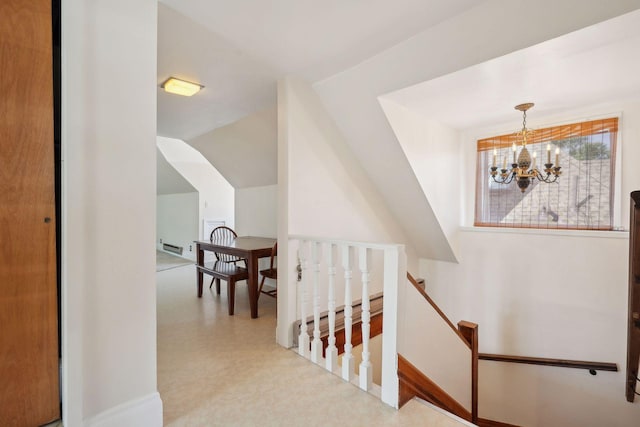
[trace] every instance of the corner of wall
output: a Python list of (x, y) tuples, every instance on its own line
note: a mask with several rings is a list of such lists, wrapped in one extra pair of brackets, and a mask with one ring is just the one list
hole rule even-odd
[(161, 427), (163, 424), (163, 408), (162, 401), (158, 392), (155, 392), (141, 398), (129, 401), (107, 410), (89, 419), (85, 420), (84, 425), (88, 427), (120, 427), (125, 426), (148, 427)]

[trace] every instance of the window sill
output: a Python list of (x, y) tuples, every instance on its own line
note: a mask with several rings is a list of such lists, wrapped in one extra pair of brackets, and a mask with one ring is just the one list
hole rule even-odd
[(463, 226), (459, 228), (463, 232), (477, 232), (500, 233), (545, 235), (550, 236), (581, 237), (602, 238), (610, 238), (629, 239), (629, 231), (610, 231), (588, 230), (541, 229), (526, 228), (492, 227)]

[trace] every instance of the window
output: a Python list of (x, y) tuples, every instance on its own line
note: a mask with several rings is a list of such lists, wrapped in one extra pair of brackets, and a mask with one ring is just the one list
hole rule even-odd
[(535, 130), (529, 140), (527, 147), (531, 155), (536, 151), (538, 163), (537, 168), (542, 171), (545, 163), (556, 162), (555, 148), (559, 149), (558, 160), (562, 173), (555, 183), (547, 184), (535, 179), (523, 194), (515, 182), (501, 184), (494, 182), (490, 174), (490, 167), (496, 156), (499, 169), (508, 162), (509, 170), (513, 154), (512, 146), (515, 141), (519, 152), (521, 143), (514, 134), (485, 138), (477, 142), (477, 166), (475, 226), (486, 226), (533, 228), (612, 230), (613, 226), (613, 207), (616, 140), (618, 128), (618, 118), (608, 118)]

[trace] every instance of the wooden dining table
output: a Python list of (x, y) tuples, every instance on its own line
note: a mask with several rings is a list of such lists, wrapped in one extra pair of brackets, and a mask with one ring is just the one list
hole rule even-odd
[[(195, 241), (197, 248), (197, 266), (205, 267), (205, 251), (221, 253), (237, 256), (246, 260), (248, 272), (248, 277), (247, 281), (249, 296), (251, 314), (251, 318), (258, 318), (258, 274), (258, 259), (265, 257), (269, 257), (276, 239), (270, 238), (247, 236), (239, 236), (232, 240), (212, 241), (207, 240), (203, 241)], [(199, 289), (201, 289), (203, 280), (203, 271), (197, 268), (197, 284)]]

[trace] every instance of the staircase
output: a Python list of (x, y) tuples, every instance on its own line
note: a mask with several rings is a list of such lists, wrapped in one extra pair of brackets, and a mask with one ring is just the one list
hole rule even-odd
[[(406, 270), (406, 258), (403, 246), (342, 241), (293, 235), (290, 240), (290, 249), (297, 253), (300, 274), (297, 289), (297, 312), (300, 318), (292, 325), (298, 354), (353, 383), (365, 391), (375, 394), (386, 404), (399, 409), (411, 399), (418, 398), (446, 411), (464, 425), (510, 426), (478, 417), (478, 326), (469, 322), (460, 322), (456, 328)], [(379, 385), (373, 383), (373, 365), (371, 359), (371, 339), (382, 334), (381, 380)], [(357, 345), (362, 347), (361, 362), (355, 367), (354, 349)]]
[[(406, 258), (403, 245), (355, 242), (292, 235), (289, 242), (289, 252), (298, 256), (298, 273), (295, 300), (298, 319), (291, 322), (298, 354), (378, 397), (386, 404), (398, 409), (411, 400), (417, 400), (440, 409), (461, 424), (494, 427), (515, 427), (515, 425), (479, 417), (478, 408), (478, 382), (479, 360), (537, 365), (587, 370), (594, 376), (600, 371), (618, 371), (615, 363), (478, 353), (478, 325), (465, 321), (453, 324), (412, 276), (406, 272)], [(372, 343), (378, 345), (381, 335), (380, 380), (373, 383)], [(362, 347), (361, 358), (356, 362), (356, 346)], [(292, 274), (289, 281), (297, 280)]]
[[(406, 271), (406, 257), (403, 246), (354, 242), (298, 236), (290, 238), (290, 251), (297, 253), (301, 274), (297, 289), (297, 305), (298, 321), (293, 325), (298, 354), (351, 382), (355, 383), (363, 390), (375, 393), (385, 403), (398, 409), (408, 400), (407, 381), (401, 380), (400, 361), (405, 360), (421, 365), (420, 369), (434, 370), (447, 374), (441, 379), (457, 398), (466, 402), (462, 406), (467, 413), (471, 414), (473, 393), (471, 385), (472, 371), (471, 351), (459, 330), (454, 332), (435, 309), (426, 310), (428, 303), (408, 279)], [(406, 319), (414, 311), (436, 317), (439, 326), (430, 325), (436, 347), (442, 348), (444, 357), (439, 358), (438, 366), (415, 362), (421, 356), (421, 346), (406, 333), (416, 321)], [(379, 387), (373, 383), (373, 366), (371, 360), (371, 339), (382, 332), (381, 379)], [(354, 348), (357, 344), (362, 346), (362, 361), (355, 367)], [(472, 417), (465, 414), (464, 418), (471, 421)], [(455, 341), (453, 349), (448, 341)], [(338, 355), (342, 356), (338, 367)]]

